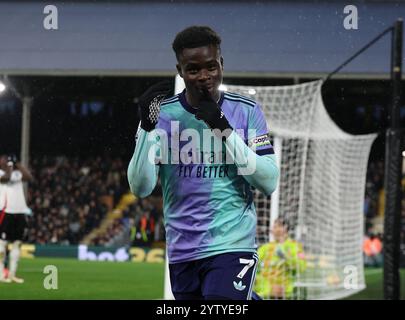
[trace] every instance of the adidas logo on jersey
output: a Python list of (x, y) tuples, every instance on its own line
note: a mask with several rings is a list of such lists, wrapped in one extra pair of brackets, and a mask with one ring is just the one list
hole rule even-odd
[(246, 285), (244, 285), (243, 286), (242, 281), (239, 281), (238, 283), (234, 281), (233, 280), (233, 284), (236, 290), (243, 291), (246, 287)]

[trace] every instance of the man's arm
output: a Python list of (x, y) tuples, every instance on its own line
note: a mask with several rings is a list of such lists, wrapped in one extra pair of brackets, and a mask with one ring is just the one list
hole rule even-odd
[(160, 103), (171, 93), (171, 83), (167, 81), (163, 81), (156, 84), (151, 87), (140, 97), (139, 101), (141, 122), (137, 134), (137, 140), (135, 150), (132, 158), (128, 167), (127, 174), (130, 187), (132, 193), (139, 197), (145, 197), (151, 194), (157, 183), (158, 177), (159, 166), (155, 164), (155, 159), (157, 143), (155, 128), (159, 118), (160, 110)]
[(22, 174), (22, 180), (25, 181), (32, 181), (33, 179), (33, 177), (29, 170), (22, 165), (21, 163), (17, 163), (16, 166), (16, 167)]
[(148, 132), (141, 128), (139, 129), (135, 150), (128, 167), (127, 174), (131, 192), (135, 195), (142, 198), (150, 195), (155, 187), (158, 179), (159, 166), (151, 161), (155, 159), (149, 159), (149, 154), (155, 154), (154, 150), (157, 145), (155, 131)]
[(0, 179), (0, 183), (6, 183), (10, 181), (11, 176), (13, 168), (12, 162), (11, 164), (7, 163), (7, 166), (5, 170), (3, 175), (1, 175)]
[[(238, 172), (243, 175), (247, 182), (258, 189), (265, 194), (269, 195), (275, 190), (279, 175), (279, 169), (277, 168), (276, 161), (274, 154), (259, 155), (252, 151), (238, 135), (233, 129), (220, 107), (210, 96), (207, 90), (203, 90), (203, 97), (199, 104), (199, 108), (197, 109), (196, 118), (205, 122), (210, 128), (214, 130), (215, 135), (226, 138), (226, 148), (233, 161), (239, 169)], [(249, 128), (257, 132), (268, 132), (265, 118), (260, 108), (257, 104), (249, 117)]]
[(261, 156), (257, 154), (247, 146), (240, 136), (234, 131), (233, 131), (226, 140), (225, 146), (233, 161), (240, 170), (239, 171), (248, 183), (258, 189), (264, 194), (269, 195), (276, 189), (277, 183), (279, 176), (279, 169), (277, 166), (276, 159), (274, 154), (269, 154)]

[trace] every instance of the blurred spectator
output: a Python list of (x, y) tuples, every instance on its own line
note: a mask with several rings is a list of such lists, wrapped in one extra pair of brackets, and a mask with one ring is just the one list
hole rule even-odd
[(382, 224), (384, 212), (384, 170), (384, 162), (381, 160), (377, 160), (375, 161), (370, 161), (368, 167), (366, 179), (366, 182), (364, 206), (365, 230), (375, 229), (376, 228), (382, 232)]
[(382, 243), (381, 239), (377, 236), (373, 234), (368, 235), (370, 236), (365, 236), (363, 244), (364, 260), (364, 262), (365, 266), (372, 267), (381, 267), (383, 262), (382, 249)]

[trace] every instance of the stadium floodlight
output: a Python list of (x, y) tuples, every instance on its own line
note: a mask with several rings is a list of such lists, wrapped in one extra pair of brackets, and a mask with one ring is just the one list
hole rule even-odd
[(405, 151), (404, 152), (403, 150), (402, 155), (405, 159)]
[(2, 94), (6, 89), (6, 85), (2, 82), (0, 80), (0, 94)]

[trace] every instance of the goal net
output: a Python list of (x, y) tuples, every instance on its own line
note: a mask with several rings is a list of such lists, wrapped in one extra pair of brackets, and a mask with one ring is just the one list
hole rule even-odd
[[(267, 197), (255, 190), (255, 202), (258, 218), (257, 240), (259, 245), (268, 244), (262, 252), (262, 258), (256, 283), (256, 290), (267, 299), (339, 299), (353, 294), (365, 288), (362, 251), (363, 231), (363, 206), (367, 165), (370, 149), (376, 135), (353, 135), (343, 132), (330, 118), (323, 104), (321, 94), (322, 80), (297, 85), (281, 86), (227, 86), (228, 91), (241, 94), (257, 101), (261, 104), (272, 136), (275, 150), (280, 166), (280, 179), (278, 187), (271, 197)], [(287, 222), (289, 241), (288, 245), (282, 245), (274, 239), (271, 231), (275, 221), (279, 216)]]

